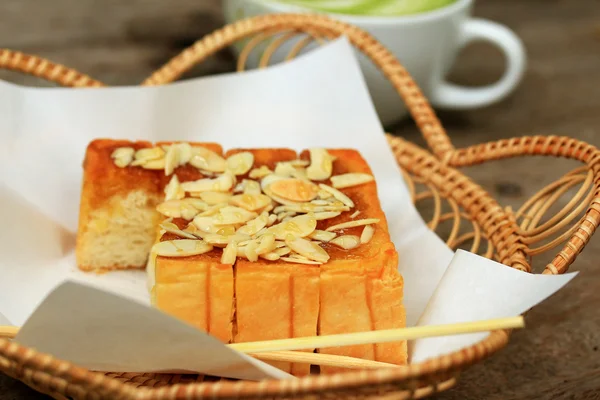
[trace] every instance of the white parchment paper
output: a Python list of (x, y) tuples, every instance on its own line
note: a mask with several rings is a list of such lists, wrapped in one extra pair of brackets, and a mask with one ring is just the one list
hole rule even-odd
[[(399, 269), (405, 280), (405, 301), (408, 325), (470, 321), (518, 314), (537, 304), (569, 281), (575, 275), (553, 276), (531, 276), (465, 252), (454, 254), (424, 223), (412, 204), (406, 187), (384, 136), (350, 45), (342, 38), (291, 62), (262, 70), (190, 80), (163, 87), (128, 87), (93, 89), (27, 88), (0, 82), (0, 215), (0, 311), (15, 325), (26, 325), (17, 340), (91, 368), (110, 361), (110, 371), (127, 370), (132, 367), (116, 353), (100, 362), (94, 347), (99, 343), (108, 344), (137, 329), (133, 321), (107, 318), (101, 321), (108, 328), (92, 342), (76, 338), (93, 324), (93, 312), (86, 318), (69, 320), (75, 327), (49, 339), (41, 327), (56, 324), (56, 308), (43, 307), (25, 324), (44, 297), (65, 280), (80, 282), (130, 298), (141, 304), (149, 304), (143, 272), (118, 272), (101, 275), (86, 274), (77, 270), (73, 252), (82, 177), (81, 165), (87, 144), (94, 138), (209, 141), (220, 142), (224, 148), (285, 146), (300, 150), (311, 146), (358, 148), (372, 168), (377, 180), (382, 206), (388, 218), (390, 233), (400, 255)], [(172, 346), (155, 346), (148, 353), (148, 338), (143, 336), (129, 343), (129, 350), (148, 371), (178, 368), (211, 369), (216, 360), (205, 360), (205, 365), (187, 363), (184, 357), (174, 359)], [(461, 335), (442, 340), (430, 339), (415, 342), (411, 360), (419, 361), (469, 345), (481, 339), (481, 335)], [(61, 299), (82, 294), (86, 287), (71, 284), (59, 287)], [(528, 296), (513, 296), (507, 308), (507, 288), (527, 292)], [(160, 330), (158, 311), (147, 308), (147, 317), (157, 313), (155, 329)], [(173, 328), (170, 343), (177, 343), (180, 332)], [(264, 376), (277, 376), (260, 362)], [(195, 331), (207, 343), (207, 335)], [(225, 347), (211, 341), (210, 346)]]

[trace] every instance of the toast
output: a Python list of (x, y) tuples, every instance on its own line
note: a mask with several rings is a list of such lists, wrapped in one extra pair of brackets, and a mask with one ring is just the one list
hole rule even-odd
[[(379, 203), (376, 183), (369, 167), (358, 151), (347, 149), (310, 149), (300, 153), (287, 149), (234, 149), (223, 154), (220, 145), (209, 143), (157, 143), (96, 140), (89, 145), (86, 155), (77, 247), (78, 266), (85, 270), (147, 268), (149, 287), (154, 306), (199, 328), (227, 343), (334, 334), (404, 327), (403, 280), (397, 270), (398, 255), (389, 236), (386, 219)], [(327, 348), (316, 351), (404, 365), (407, 360), (406, 341), (394, 343)], [(310, 365), (273, 362), (278, 368), (298, 376), (310, 374)], [(322, 372), (337, 372), (335, 368), (321, 367)]]

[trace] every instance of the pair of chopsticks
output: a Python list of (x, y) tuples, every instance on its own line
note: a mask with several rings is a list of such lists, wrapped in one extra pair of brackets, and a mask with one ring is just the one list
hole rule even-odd
[[(502, 329), (524, 328), (524, 320), (522, 316), (471, 322), (373, 331), (275, 340), (228, 344), (227, 346), (235, 350), (265, 361), (280, 361), (349, 368), (376, 368), (389, 367), (398, 368), (397, 365), (349, 357), (308, 352), (297, 351), (317, 348), (336, 347), (355, 345), (384, 343), (425, 338), (484, 332)], [(0, 338), (14, 338), (20, 328), (11, 326), (0, 326)]]

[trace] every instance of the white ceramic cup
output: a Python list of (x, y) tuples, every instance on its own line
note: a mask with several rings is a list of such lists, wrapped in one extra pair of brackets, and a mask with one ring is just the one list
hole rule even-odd
[[(501, 100), (514, 90), (522, 78), (526, 62), (526, 55), (521, 41), (509, 28), (491, 21), (470, 17), (473, 0), (458, 0), (450, 5), (424, 13), (402, 16), (382, 17), (328, 14), (333, 18), (355, 25), (369, 32), (393, 53), (410, 73), (434, 107), (441, 109), (472, 109), (486, 106)], [(474, 41), (485, 41), (497, 46), (503, 53), (506, 59), (506, 69), (499, 81), (484, 87), (466, 87), (449, 83), (446, 78), (461, 48)], [(363, 55), (357, 53), (362, 70), (376, 109), (383, 124), (387, 125), (397, 121), (406, 115), (406, 108), (394, 89), (377, 68)], [(242, 18), (271, 13), (314, 12), (297, 6), (263, 0), (223, 0), (225, 20), (229, 23)], [(287, 43), (273, 57), (272, 62), (280, 62), (291, 48), (293, 43)], [(255, 68), (258, 64), (258, 56), (251, 56), (246, 67)]]

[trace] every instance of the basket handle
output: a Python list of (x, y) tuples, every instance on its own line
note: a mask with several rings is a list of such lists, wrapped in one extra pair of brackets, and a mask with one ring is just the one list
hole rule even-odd
[(84, 74), (60, 64), (57, 64), (43, 58), (7, 49), (0, 48), (0, 69), (7, 69), (31, 75), (68, 87), (97, 87), (104, 86), (102, 83)]
[(370, 58), (389, 80), (402, 98), (432, 151), (444, 163), (454, 151), (454, 147), (429, 103), (410, 75), (393, 54), (371, 35), (358, 27), (321, 15), (299, 14), (269, 14), (241, 20), (226, 26), (199, 40), (176, 56), (155, 72), (141, 84), (145, 86), (167, 84), (179, 78), (184, 73), (216, 52), (239, 40), (262, 32), (292, 30), (311, 34), (316, 32), (328, 37), (346, 36), (352, 44)]

